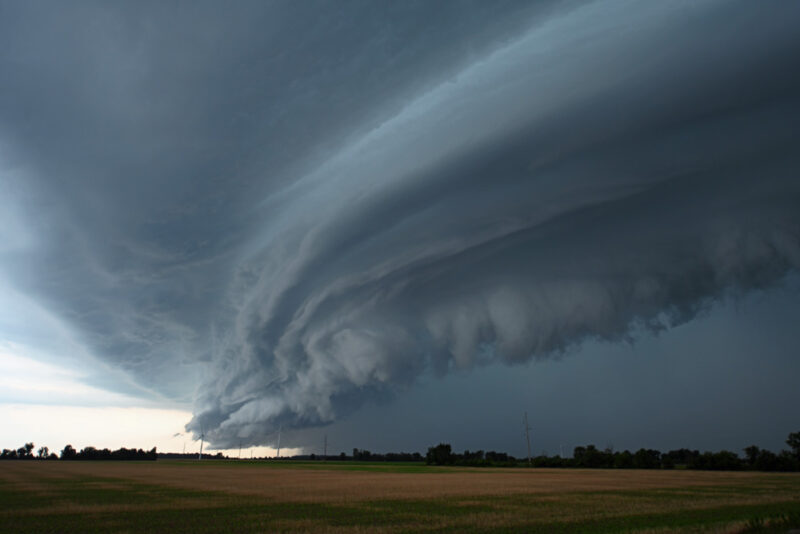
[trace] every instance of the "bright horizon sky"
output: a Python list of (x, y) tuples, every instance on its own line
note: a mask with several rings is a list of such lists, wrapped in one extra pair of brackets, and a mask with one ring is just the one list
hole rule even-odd
[[(0, 348), (0, 418), (3, 422), (0, 449), (16, 449), (31, 441), (37, 447), (46, 446), (58, 455), (67, 443), (79, 450), (87, 446), (114, 450), (122, 447), (149, 450), (155, 446), (159, 452), (199, 453), (200, 440), (194, 440), (184, 427), (192, 419), (191, 406), (158, 407), (156, 402), (103, 390), (86, 384), (75, 370), (15, 355), (7, 348)], [(277, 451), (270, 447), (246, 447), (241, 450), (241, 458), (275, 456)], [(231, 457), (239, 457), (239, 449), (210, 449), (206, 444), (203, 450), (213, 454), (220, 452)], [(300, 449), (282, 448), (281, 455), (288, 456), (301, 453)]]

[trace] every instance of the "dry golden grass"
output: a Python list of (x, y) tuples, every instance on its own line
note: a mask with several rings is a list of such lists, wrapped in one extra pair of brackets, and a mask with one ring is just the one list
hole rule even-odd
[[(781, 474), (681, 471), (522, 469), (412, 468), (402, 472), (351, 470), (338, 466), (295, 466), (210, 462), (4, 462), (0, 467), (0, 490), (13, 497), (17, 490), (41, 501), (35, 507), (20, 500), (21, 508), (0, 510), (0, 524), (28, 525), (20, 531), (35, 532), (43, 525), (59, 524), (67, 517), (86, 517), (74, 524), (77, 532), (85, 525), (99, 525), (106, 531), (143, 532), (163, 524), (167, 530), (189, 517), (194, 523), (184, 531), (217, 532), (215, 521), (222, 517), (241, 522), (238, 527), (249, 532), (376, 532), (385, 533), (448, 530), (491, 532), (500, 527), (519, 532), (549, 532), (554, 525), (561, 532), (616, 532), (614, 525), (625, 525), (625, 531), (664, 534), (679, 532), (706, 532), (712, 534), (734, 534), (747, 528), (749, 518), (775, 518), (800, 511), (800, 474)], [(172, 512), (192, 510), (190, 514), (177, 516)]]
[(771, 481), (782, 478), (797, 478), (796, 474), (769, 474), (746, 472), (719, 472), (640, 470), (498, 469), (431, 468), (431, 473), (406, 473), (286, 469), (249, 464), (245, 466), (195, 463), (188, 465), (177, 464), (118, 462), (8, 462), (8, 468), (0, 471), (0, 478), (13, 483), (36, 487), (35, 478), (87, 476), (115, 478), (201, 491), (218, 491), (232, 494), (255, 495), (282, 502), (328, 502), (409, 499), (441, 497), (498, 496), (516, 494), (560, 494), (574, 492), (665, 489), (670, 488), (737, 485)]

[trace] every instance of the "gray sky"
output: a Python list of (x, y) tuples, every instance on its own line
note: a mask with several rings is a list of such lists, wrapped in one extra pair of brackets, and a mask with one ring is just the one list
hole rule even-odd
[[(334, 447), (417, 450), (447, 440), (457, 449), (496, 449), (521, 454), (521, 417), (526, 409), (536, 429), (535, 447), (553, 452), (587, 442), (624, 448), (738, 448), (753, 443), (777, 449), (788, 432), (798, 430), (798, 339), (800, 243), (800, 156), (796, 150), (800, 101), (799, 3), (707, 2), (240, 2), (232, 3), (0, 2), (0, 349), (16, 358), (73, 370), (87, 388), (82, 404), (123, 403), (192, 411), (187, 430), (219, 447), (271, 445), (282, 426), (286, 446), (315, 447), (327, 431)], [(35, 388), (0, 382), (0, 403), (66, 403), (62, 398), (36, 399)]]

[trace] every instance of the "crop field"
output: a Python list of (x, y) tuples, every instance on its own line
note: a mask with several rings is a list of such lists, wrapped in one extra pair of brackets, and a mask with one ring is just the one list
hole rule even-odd
[(388, 464), (207, 461), (161, 461), (153, 462), (110, 462), (10, 461), (0, 463), (0, 532), (126, 532), (202, 533), (219, 532), (556, 532), (635, 532), (658, 533), (681, 532), (787, 532), (800, 526), (800, 474), (780, 474), (682, 471), (436, 468), (419, 465)]

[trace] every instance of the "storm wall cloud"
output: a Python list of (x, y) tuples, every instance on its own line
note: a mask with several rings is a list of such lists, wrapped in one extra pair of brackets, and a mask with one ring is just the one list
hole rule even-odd
[[(0, 284), (5, 280), (60, 319), (79, 345), (154, 395), (193, 400), (195, 417), (187, 427), (219, 447), (270, 443), (277, 430), (325, 425), (350, 414), (369, 400), (400, 394), (425, 374), (550, 358), (592, 340), (626, 341), (642, 330), (657, 332), (691, 320), (714, 303), (778, 284), (800, 266), (800, 157), (796, 142), (800, 115), (800, 39), (795, 27), (800, 8), (788, 3), (759, 6), (749, 2), (608, 2), (335, 4), (315, 3), (152, 5), (77, 3), (64, 18), (63, 8), (3, 3), (0, 27), (0, 174), (7, 204), (0, 250)], [(7, 328), (5, 338), (25, 338), (20, 328)]]

